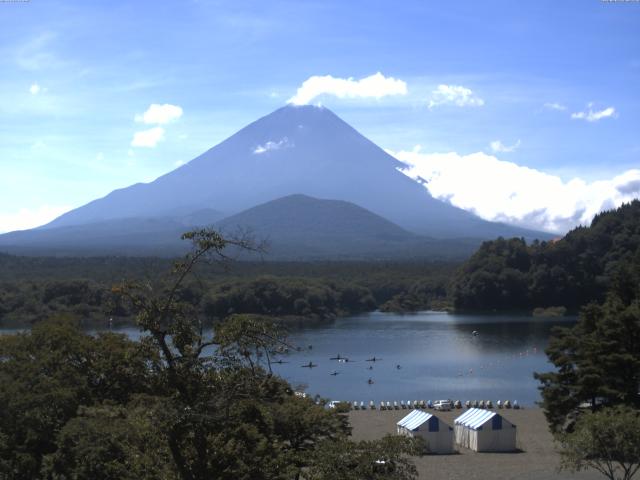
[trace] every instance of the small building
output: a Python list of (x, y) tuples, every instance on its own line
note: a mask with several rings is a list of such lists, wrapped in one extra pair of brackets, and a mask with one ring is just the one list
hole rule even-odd
[(461, 446), (479, 452), (507, 452), (516, 450), (516, 426), (505, 419), (497, 412), (483, 409), (473, 408), (468, 410), (454, 421), (454, 428), (455, 442)]
[(414, 410), (397, 422), (397, 434), (412, 437), (420, 436), (424, 439), (429, 453), (448, 454), (453, 453), (453, 439), (454, 441), (453, 429), (434, 415), (420, 410)]

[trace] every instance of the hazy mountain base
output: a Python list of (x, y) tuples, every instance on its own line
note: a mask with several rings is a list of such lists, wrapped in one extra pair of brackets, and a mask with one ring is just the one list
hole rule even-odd
[[(259, 254), (230, 250), (227, 254), (245, 260), (296, 260), (305, 261), (328, 260), (384, 260), (403, 259), (458, 260), (466, 258), (482, 243), (480, 238), (468, 238), (443, 240), (416, 235), (373, 213), (352, 203), (334, 200), (321, 200), (302, 195), (292, 195), (254, 207), (215, 223), (213, 227), (228, 236), (252, 236), (257, 242), (266, 241), (267, 249)], [(183, 221), (204, 222), (209, 218), (213, 222), (216, 212), (191, 216), (184, 220), (173, 218), (128, 218), (80, 225), (15, 232), (0, 236), (0, 249), (12, 254), (68, 256), (113, 255), (144, 256), (176, 256), (186, 253), (186, 244), (179, 239), (184, 231), (206, 226), (202, 223), (186, 226)]]

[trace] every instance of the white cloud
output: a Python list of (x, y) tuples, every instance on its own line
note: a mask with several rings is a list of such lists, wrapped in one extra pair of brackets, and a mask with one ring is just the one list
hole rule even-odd
[(291, 143), (290, 143), (287, 137), (285, 137), (279, 141), (275, 142), (273, 141), (269, 141), (262, 145), (258, 145), (253, 151), (254, 154), (261, 154), (269, 151), (278, 150), (282, 148), (289, 148), (295, 146)]
[(41, 86), (36, 83), (35, 83), (30, 86), (29, 90), (32, 95), (37, 95), (41, 90)]
[(571, 119), (578, 119), (585, 120), (589, 122), (595, 122), (604, 118), (616, 116), (616, 112), (614, 107), (608, 107), (602, 110), (598, 111), (593, 111), (591, 102), (588, 106), (588, 111), (576, 112), (571, 114)]
[(472, 90), (462, 86), (440, 84), (432, 93), (431, 97), (428, 104), (429, 109), (442, 105), (455, 105), (460, 107), (471, 106), (480, 106), (484, 105), (484, 100), (475, 95)]
[(145, 147), (152, 148), (156, 146), (160, 141), (164, 140), (164, 136), (165, 130), (161, 127), (155, 127), (150, 129), (133, 133), (135, 134), (131, 142), (131, 146), (136, 147)]
[(181, 117), (183, 113), (183, 109), (179, 106), (168, 104), (151, 104), (147, 110), (142, 114), (135, 115), (135, 121), (147, 124), (155, 124), (160, 125), (169, 123)]
[(322, 76), (313, 76), (304, 81), (302, 85), (297, 89), (296, 95), (289, 99), (287, 103), (298, 105), (303, 105), (308, 104), (314, 99), (321, 95), (326, 94), (335, 96), (339, 98), (374, 98), (379, 99), (385, 96), (394, 95), (403, 95), (407, 94), (407, 86), (404, 81), (390, 77), (386, 77), (378, 71), (377, 73), (359, 80), (355, 80), (351, 77), (346, 79), (342, 78), (335, 78), (330, 75)]
[(39, 207), (30, 209), (26, 208), (11, 212), (0, 212), (0, 233), (4, 233), (12, 231), (29, 229), (43, 225), (51, 221), (73, 208), (69, 206), (62, 206), (44, 205)]
[(508, 153), (513, 152), (521, 145), (521, 141), (519, 140), (514, 144), (510, 146), (505, 145), (499, 140), (495, 140), (490, 143), (490, 147), (493, 152), (497, 152)]
[(552, 110), (561, 111), (565, 111), (567, 107), (561, 104), (557, 103), (545, 103), (543, 106), (548, 109)]
[(484, 153), (462, 155), (455, 153), (423, 153), (417, 148), (412, 151), (389, 152), (407, 165), (402, 171), (411, 178), (424, 180), (423, 184), (434, 197), (474, 213), (487, 220), (508, 222), (530, 228), (562, 233), (580, 224), (589, 224), (593, 216), (604, 209), (613, 208), (640, 196), (640, 169), (634, 169), (626, 171), (612, 178), (588, 182), (578, 177), (564, 182), (560, 177), (502, 160)]

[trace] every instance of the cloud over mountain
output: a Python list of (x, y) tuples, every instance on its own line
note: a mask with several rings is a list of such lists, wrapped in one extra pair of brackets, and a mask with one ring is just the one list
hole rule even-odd
[(330, 75), (322, 76), (313, 76), (304, 81), (297, 91), (295, 95), (288, 100), (288, 103), (296, 105), (303, 105), (308, 104), (321, 95), (331, 95), (341, 98), (374, 98), (379, 99), (386, 96), (393, 95), (406, 95), (408, 90), (406, 82), (392, 77), (385, 77), (382, 73), (378, 72), (374, 74), (356, 81), (352, 77), (346, 78), (338, 78)]
[(588, 224), (594, 215), (605, 209), (613, 208), (640, 196), (640, 169), (631, 169), (611, 178), (589, 182), (579, 178), (563, 181), (560, 177), (522, 166), (480, 152), (467, 155), (455, 153), (421, 153), (417, 146), (413, 151), (389, 152), (406, 165), (401, 171), (412, 178), (425, 179), (422, 183), (434, 197), (449, 202), (453, 205), (475, 213), (486, 220), (510, 222), (525, 227), (563, 233), (580, 224)]

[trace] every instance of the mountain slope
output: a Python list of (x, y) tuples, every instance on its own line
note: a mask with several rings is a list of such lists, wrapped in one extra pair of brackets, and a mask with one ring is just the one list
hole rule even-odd
[(286, 106), (251, 124), (187, 164), (147, 184), (138, 184), (119, 190), (59, 217), (44, 228), (78, 225), (132, 217), (165, 217), (209, 207), (231, 215), (265, 202), (300, 192), (313, 197), (338, 199), (354, 203), (412, 232), (440, 238), (466, 237), (491, 238), (498, 236), (523, 236), (529, 238), (546, 236), (542, 233), (485, 221), (470, 213), (432, 198), (424, 187), (397, 170), (403, 165), (367, 139), (326, 108), (307, 106)]

